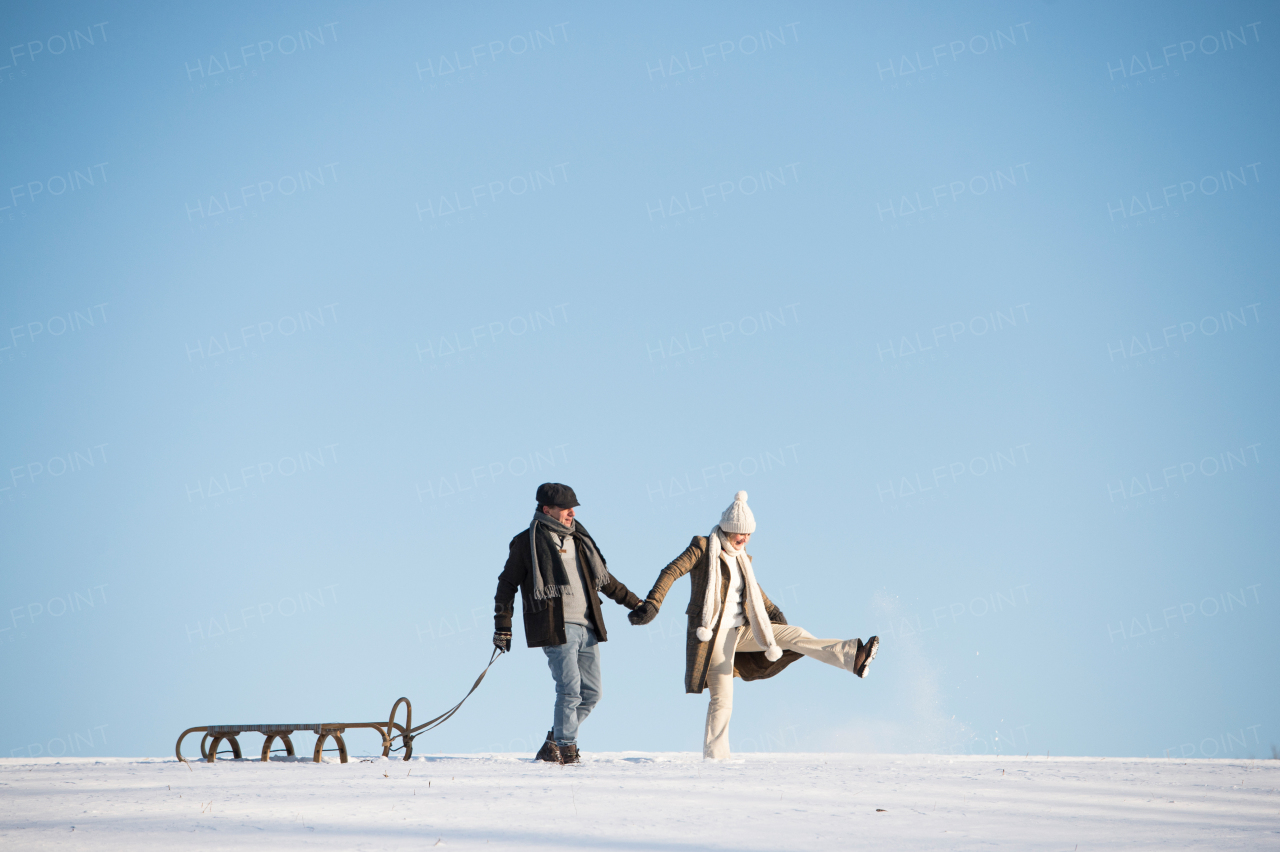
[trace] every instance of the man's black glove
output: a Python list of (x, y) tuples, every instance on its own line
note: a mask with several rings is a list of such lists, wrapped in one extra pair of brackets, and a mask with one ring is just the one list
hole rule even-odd
[(773, 612), (770, 616), (770, 622), (787, 626), (788, 622), (780, 609), (775, 608)]
[(511, 640), (512, 634), (509, 632), (495, 631), (493, 638), (493, 645), (504, 653), (511, 651)]
[(654, 620), (658, 613), (658, 608), (649, 601), (645, 601), (635, 608), (632, 612), (628, 614), (628, 620), (634, 625), (639, 626), (648, 624)]

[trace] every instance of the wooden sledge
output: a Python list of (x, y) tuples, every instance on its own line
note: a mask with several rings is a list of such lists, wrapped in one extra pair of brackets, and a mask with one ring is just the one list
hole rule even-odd
[[(187, 762), (181, 752), (181, 745), (187, 735), (203, 731), (200, 747), (202, 759), (210, 763), (215, 762), (221, 744), (225, 741), (231, 746), (231, 753), (235, 759), (242, 759), (242, 752), (237, 737), (244, 732), (262, 733), (266, 737), (261, 752), (261, 761), (268, 761), (272, 751), (271, 747), (276, 739), (280, 740), (288, 756), (296, 756), (290, 736), (297, 731), (310, 731), (317, 735), (313, 756), (314, 763), (321, 763), (326, 739), (333, 738), (342, 763), (348, 763), (348, 755), (343, 735), (348, 729), (365, 728), (376, 730), (382, 737), (382, 756), (387, 757), (394, 751), (404, 750), (403, 760), (410, 760), (415, 736), (448, 720), (476, 690), (494, 662), (503, 653), (495, 648), (487, 667), (481, 673), (466, 696), (451, 709), (433, 719), (413, 727), (411, 703), (407, 697), (401, 697), (394, 703), (387, 722), (331, 723), (291, 723), (200, 726), (189, 728), (180, 735), (175, 746), (175, 754), (179, 762)], [(402, 726), (395, 719), (402, 703), (405, 709), (405, 721)], [(398, 738), (402, 741), (400, 746), (393, 745)]]

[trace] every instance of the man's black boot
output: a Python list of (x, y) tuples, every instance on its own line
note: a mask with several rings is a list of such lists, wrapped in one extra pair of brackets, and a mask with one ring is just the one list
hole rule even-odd
[(556, 763), (563, 763), (561, 753), (554, 739), (554, 731), (548, 731), (546, 739), (542, 746), (536, 755), (536, 760), (540, 761)]
[(571, 764), (576, 764), (580, 763), (580, 758), (577, 746), (576, 744), (567, 744), (559, 748), (562, 763), (566, 765)]

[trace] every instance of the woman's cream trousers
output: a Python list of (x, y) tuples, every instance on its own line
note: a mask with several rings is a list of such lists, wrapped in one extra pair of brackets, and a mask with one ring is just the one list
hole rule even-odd
[[(733, 702), (733, 661), (736, 652), (761, 652), (765, 650), (756, 642), (749, 626), (729, 627), (723, 617), (713, 640), (707, 682), (710, 694), (704, 741), (704, 757), (710, 759), (724, 759), (730, 756), (728, 732)], [(852, 672), (857, 646), (857, 640), (818, 639), (802, 628), (791, 625), (772, 624), (775, 640), (783, 650), (794, 651), (821, 662)]]

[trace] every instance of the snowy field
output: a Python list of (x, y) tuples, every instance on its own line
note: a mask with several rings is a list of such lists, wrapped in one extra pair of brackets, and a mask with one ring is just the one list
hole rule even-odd
[(432, 755), (405, 762), (379, 758), (318, 765), (300, 759), (181, 764), (171, 759), (0, 759), (0, 849), (271, 849), (417, 850), (438, 845), (463, 849), (722, 850), (937, 850), (941, 849), (1078, 850), (1123, 849), (1280, 850), (1280, 760), (1255, 761), (943, 756), (752, 754), (717, 766), (685, 753), (616, 753), (589, 755), (581, 766), (538, 765), (522, 755)]

